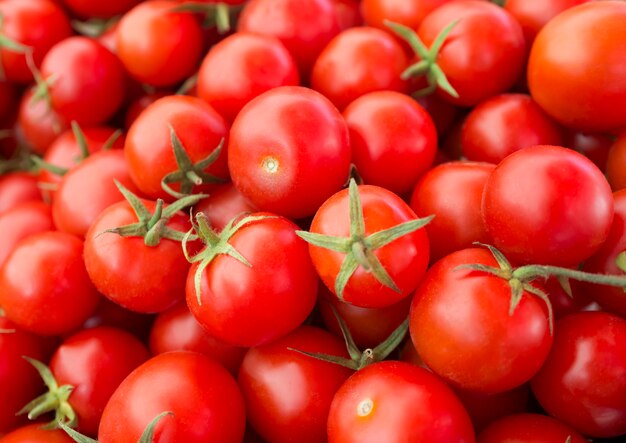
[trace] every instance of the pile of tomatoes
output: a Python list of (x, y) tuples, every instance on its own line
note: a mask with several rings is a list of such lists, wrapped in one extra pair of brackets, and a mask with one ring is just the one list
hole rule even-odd
[(512, 443), (624, 442), (626, 438), (626, 0), (539, 0), (0, 0), (0, 442), (212, 443)]

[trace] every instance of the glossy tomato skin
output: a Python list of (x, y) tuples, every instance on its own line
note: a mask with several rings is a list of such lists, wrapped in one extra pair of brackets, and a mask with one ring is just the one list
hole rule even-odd
[(352, 161), (364, 183), (383, 187), (399, 195), (405, 195), (411, 191), (420, 177), (430, 169), (435, 158), (437, 147), (437, 134), (435, 126), (429, 114), (415, 100), (403, 94), (390, 91), (379, 91), (363, 95), (354, 101), (344, 110), (343, 114), (349, 129), (352, 152)]
[(550, 414), (585, 435), (598, 438), (619, 436), (626, 433), (626, 349), (624, 345), (624, 337), (626, 333), (626, 320), (604, 312), (583, 312), (567, 316), (558, 321), (555, 326), (555, 338), (552, 350), (545, 364), (531, 382), (533, 393), (543, 408)]
[(238, 25), (238, 31), (272, 36), (278, 38), (295, 58), (303, 78), (309, 73), (314, 62), (320, 53), (332, 38), (339, 33), (341, 29), (338, 15), (335, 5), (335, 0), (252, 0), (247, 2), (239, 18)]
[[(343, 301), (365, 308), (380, 308), (392, 305), (407, 297), (413, 292), (426, 271), (429, 259), (429, 244), (426, 231), (421, 228), (373, 251), (382, 265), (400, 290), (400, 293), (382, 285), (373, 274), (359, 266), (349, 279), (343, 293)], [(360, 185), (358, 190), (363, 210), (366, 236), (417, 218), (414, 212), (400, 197), (381, 187), (366, 185)], [(311, 223), (310, 232), (346, 238), (350, 238), (349, 197), (347, 188), (335, 194), (320, 207)], [(335, 294), (335, 281), (346, 255), (341, 253), (309, 244), (310, 254), (316, 269), (324, 284)]]
[(83, 238), (91, 226), (102, 211), (114, 203), (124, 200), (123, 196), (116, 186), (115, 180), (134, 193), (138, 191), (131, 179), (124, 153), (120, 149), (95, 153), (75, 167), (62, 178), (52, 204), (52, 215), (56, 226), (59, 231), (67, 232)]
[(91, 125), (103, 123), (113, 116), (123, 103), (126, 90), (126, 75), (122, 66), (117, 57), (95, 40), (80, 36), (75, 36), (63, 40), (49, 50), (42, 62), (41, 74), (44, 79), (52, 78), (56, 79), (50, 87), (50, 96), (52, 108), (68, 121), (75, 120), (80, 124)]
[(44, 154), (53, 141), (66, 129), (69, 127), (69, 122), (57, 112), (47, 106), (45, 100), (33, 101), (33, 90), (28, 90), (23, 94), (18, 107), (17, 125), (17, 129), (23, 138), (25, 142), (35, 153)]
[(570, 427), (548, 416), (536, 414), (515, 414), (501, 419), (493, 423), (478, 435), (477, 443), (505, 443), (518, 441), (522, 441), (526, 443), (548, 443), (559, 442), (584, 443), (588, 441), (580, 434)]
[(439, 165), (428, 171), (416, 185), (411, 196), (410, 205), (418, 216), (423, 217), (434, 214), (435, 218), (425, 227), (431, 249), (431, 263), (454, 251), (470, 247), (475, 242), (488, 242), (488, 236), (481, 217), (480, 207), (483, 190), (488, 178), (495, 166), (487, 163), (454, 161)]
[(102, 413), (110, 397), (124, 379), (137, 367), (149, 358), (148, 350), (137, 338), (127, 332), (112, 327), (97, 327), (80, 331), (63, 341), (52, 356), (50, 368), (60, 386), (67, 384), (74, 386), (69, 402), (77, 415), (79, 432), (96, 437)]
[(502, 94), (490, 98), (476, 106), (465, 119), (461, 135), (461, 143), (464, 156), (469, 160), (489, 162), (497, 164), (510, 154), (523, 148), (538, 145), (552, 145), (563, 146), (564, 141), (562, 128), (550, 117), (527, 94)]
[(4, 233), (0, 239), (0, 268), (2, 266), (9, 255), (20, 241), (30, 235), (41, 232), (53, 230), (54, 228), (50, 207), (42, 201), (28, 201), (14, 207), (0, 214), (0, 232)]
[(204, 354), (221, 364), (233, 374), (236, 374), (245, 354), (247, 349), (226, 344), (212, 337), (198, 322), (189, 310), (185, 303), (180, 303), (172, 308), (159, 314), (154, 323), (150, 333), (149, 343), (151, 352), (155, 355), (175, 351), (191, 351)]
[(60, 0), (74, 15), (84, 19), (95, 18), (111, 18), (117, 15), (123, 14), (140, 2), (140, 0), (117, 0), (102, 2), (94, 2), (90, 0)]
[[(626, 100), (626, 89), (619, 86), (626, 75), (626, 28), (622, 25), (626, 19), (626, 4), (620, 1), (590, 2), (568, 9), (553, 20), (539, 32), (530, 52), (528, 67), (528, 84), (532, 96), (545, 111), (564, 125), (583, 131), (594, 132), (614, 131), (626, 128), (626, 108), (613, 106)], [(607, 66), (600, 71), (594, 68), (600, 64)]]
[(207, 218), (207, 220), (213, 229), (220, 231), (235, 217), (245, 213), (257, 212), (257, 210), (232, 183), (227, 183), (217, 187), (211, 191), (208, 197), (194, 205), (194, 213), (202, 212)]
[(417, 352), (427, 366), (449, 383), (459, 388), (489, 394), (507, 391), (523, 384), (536, 374), (546, 359), (552, 343), (546, 307), (543, 301), (525, 291), (513, 315), (509, 315), (511, 288), (506, 280), (484, 272), (456, 268), (463, 265), (478, 264), (498, 267), (495, 259), (487, 249), (472, 248), (455, 252), (441, 259), (430, 268), (414, 296), (409, 319), (410, 333)]
[[(128, 132), (124, 149), (130, 170), (131, 177), (139, 189), (150, 198), (161, 198), (169, 202), (173, 198), (162, 189), (161, 182), (166, 175), (179, 169), (172, 146), (169, 125), (173, 128), (192, 162), (196, 163), (208, 157), (228, 135), (228, 126), (224, 119), (209, 105), (195, 97), (172, 95), (157, 100), (142, 112), (134, 122)], [(228, 179), (226, 143), (217, 160), (205, 169), (206, 172), (224, 180)], [(211, 184), (204, 184), (193, 188), (197, 191), (206, 191), (211, 189)], [(179, 190), (179, 184), (171, 184), (172, 189)]]
[(408, 58), (401, 44), (389, 33), (376, 28), (364, 27), (346, 29), (336, 36), (324, 49), (316, 60), (311, 72), (311, 86), (332, 101), (338, 109), (343, 110), (350, 103), (359, 97), (369, 92), (384, 90), (388, 90), (406, 93), (409, 89), (407, 81), (401, 79), (400, 75), (408, 66)]
[(268, 441), (279, 443), (292, 442), (296, 434), (300, 443), (325, 443), (327, 439), (327, 422), (331, 403), (337, 391), (353, 371), (335, 364), (321, 361), (299, 353), (294, 350), (321, 353), (349, 358), (343, 341), (323, 330), (309, 326), (303, 326), (288, 335), (271, 343), (250, 349), (246, 355), (239, 371), (238, 382), (244, 396), (249, 421), (258, 434)]
[(425, 17), (431, 12), (451, 0), (363, 0), (361, 3), (361, 10), (365, 23), (370, 26), (385, 30), (389, 30), (384, 22), (387, 20), (404, 25), (413, 29), (417, 29)]
[(21, 172), (17, 171), (0, 176), (0, 215), (18, 206), (24, 202), (31, 201), (41, 201), (41, 194), (37, 185), (37, 178), (32, 174), (25, 172)]
[[(123, 237), (115, 233), (101, 233), (106, 230), (138, 222), (138, 218), (127, 201), (123, 201), (112, 205), (102, 212), (85, 235), (85, 264), (90, 277), (94, 284), (102, 294), (112, 301), (132, 311), (143, 313), (154, 313), (163, 311), (171, 307), (184, 298), (185, 281), (189, 265), (183, 254), (180, 242), (163, 238), (156, 247), (145, 246), (144, 237)], [(188, 216), (181, 212), (170, 219), (167, 227), (186, 233), (190, 227)], [(156, 204), (150, 201), (144, 201), (150, 211), (154, 212)]]
[(334, 106), (322, 95), (307, 88), (283, 86), (264, 93), (247, 104), (237, 116), (231, 129), (228, 147), (228, 165), (233, 182), (240, 192), (262, 211), (272, 212), (292, 218), (299, 218), (312, 215), (325, 200), (342, 187), (348, 178), (350, 162), (350, 150), (348, 130), (344, 119)]
[(609, 152), (606, 167), (607, 178), (613, 190), (616, 191), (626, 188), (626, 133), (624, 133), (614, 142)]
[(450, 33), (439, 54), (437, 62), (458, 94), (459, 98), (453, 98), (443, 91), (439, 91), (443, 97), (461, 106), (473, 106), (492, 96), (506, 91), (513, 86), (522, 72), (525, 60), (526, 47), (521, 27), (514, 17), (500, 7), (489, 2), (474, 0), (459, 0), (446, 3), (426, 16), (417, 31), (424, 44), (428, 47), (432, 45), (438, 34), (447, 26), (456, 20), (460, 20)]
[[(25, 355), (43, 361), (48, 357), (42, 339), (34, 334), (23, 331), (5, 317), (0, 317), (0, 329), (7, 330), (11, 332), (0, 333), (0, 388), (3, 394), (3, 400), (0, 404), (0, 434), (7, 432), (12, 429), (24, 419), (15, 415), (21, 408), (43, 391), (43, 383), (38, 373), (23, 357)], [(0, 441), (4, 440), (1, 436)]]
[[(0, 3), (0, 12), (3, 17), (2, 35), (12, 40), (32, 48), (32, 56), (35, 66), (39, 67), (45, 55), (52, 46), (72, 35), (72, 30), (68, 16), (55, 2), (48, 0), (7, 0)], [(33, 80), (33, 75), (28, 66), (25, 55), (2, 47), (0, 54), (4, 76), (9, 82), (28, 84)]]
[(186, 301), (192, 313), (211, 335), (227, 343), (239, 346), (255, 346), (270, 342), (292, 331), (302, 324), (314, 307), (317, 293), (318, 278), (309, 256), (306, 242), (296, 235), (297, 225), (285, 218), (266, 213), (253, 213), (258, 216), (269, 216), (264, 219), (247, 223), (230, 238), (229, 243), (250, 263), (250, 267), (228, 255), (218, 255), (201, 274), (201, 305), (195, 292), (194, 277), (199, 263), (194, 263), (189, 271), (186, 289)]
[(198, 75), (198, 96), (215, 108), (227, 121), (232, 122), (243, 106), (255, 97), (266, 91), (279, 86), (295, 86), (299, 84), (299, 75), (295, 61), (283, 44), (276, 37), (240, 32), (226, 38), (213, 46), (202, 62)]
[(170, 11), (177, 6), (177, 2), (166, 0), (159, 0), (140, 3), (124, 15), (118, 27), (116, 38), (117, 53), (121, 61), (131, 76), (141, 82), (157, 87), (172, 86), (192, 75), (203, 49), (201, 27), (192, 14)]
[(498, 165), (489, 178), (484, 190), (482, 205), (482, 217), (493, 244), (511, 260), (523, 264), (530, 263), (563, 266), (575, 266), (593, 254), (607, 238), (613, 216), (613, 197), (609, 186), (602, 172), (587, 158), (576, 152), (562, 147), (541, 145), (524, 149), (509, 156)]
[(425, 369), (402, 362), (386, 361), (370, 365), (351, 376), (338, 391), (332, 403), (328, 423), (328, 443), (372, 443), (376, 442), (397, 443), (403, 442), (458, 443), (474, 443), (474, 433), (470, 419), (459, 400), (445, 383)]
[(72, 443), (75, 441), (64, 431), (59, 429), (53, 430), (45, 430), (41, 428), (42, 424), (40, 423), (33, 423), (28, 425), (18, 428), (7, 434), (0, 437), (0, 443), (35, 443), (39, 442), (52, 443)]
[(99, 295), (89, 279), (82, 256), (83, 252), (83, 242), (75, 236), (65, 233), (53, 231), (46, 231), (26, 238), (17, 245), (0, 270), (0, 303), (9, 319), (24, 329), (42, 335), (58, 335), (70, 332), (81, 326), (95, 309), (99, 300)]
[(204, 355), (191, 352), (170, 352), (152, 358), (133, 371), (120, 385), (111, 398), (103, 413), (97, 439), (102, 443), (136, 443), (147, 425), (158, 415), (169, 410), (173, 415), (163, 417), (157, 425), (154, 436), (154, 442), (175, 442), (198, 443), (210, 441), (229, 443), (238, 443), (242, 441), (245, 430), (245, 408), (241, 393), (236, 382), (226, 369)]

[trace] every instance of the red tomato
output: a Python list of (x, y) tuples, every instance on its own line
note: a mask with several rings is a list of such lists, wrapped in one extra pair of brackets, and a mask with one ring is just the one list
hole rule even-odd
[(194, 279), (202, 262), (196, 262), (192, 265), (187, 278), (186, 297), (189, 308), (201, 325), (213, 336), (227, 343), (239, 346), (255, 346), (270, 342), (292, 331), (302, 324), (314, 307), (317, 293), (318, 279), (308, 253), (307, 244), (296, 235), (297, 226), (286, 218), (266, 213), (255, 213), (254, 215), (267, 217), (244, 223), (227, 241), (237, 252), (247, 260), (250, 267), (230, 255), (218, 254), (200, 273), (200, 295), (196, 289)]
[(426, 365), (448, 382), (459, 388), (487, 394), (507, 391), (525, 383), (540, 369), (548, 354), (552, 341), (545, 303), (525, 290), (513, 314), (509, 314), (511, 299), (511, 287), (506, 279), (480, 271), (456, 268), (461, 265), (474, 264), (498, 266), (491, 252), (485, 249), (465, 249), (446, 256), (430, 268), (414, 296), (410, 316), (410, 333), (417, 352)]
[(624, 345), (626, 338), (626, 320), (607, 313), (597, 312), (584, 312), (567, 316), (556, 323), (554, 344), (549, 357), (539, 372), (531, 382), (533, 393), (543, 408), (550, 414), (583, 434), (593, 437), (612, 437), (626, 434), (626, 349)]
[(84, 19), (97, 18), (111, 18), (126, 12), (142, 0), (112, 0), (96, 2), (92, 0), (60, 0), (74, 15)]
[(175, 351), (192, 351), (204, 354), (221, 364), (233, 374), (236, 374), (247, 350), (246, 348), (231, 346), (220, 341), (211, 336), (197, 321), (184, 303), (180, 303), (174, 307), (158, 315), (151, 330), (149, 341), (150, 349), (154, 355)]
[[(0, 13), (2, 17), (2, 36), (30, 48), (32, 58), (36, 67), (40, 66), (45, 55), (51, 47), (72, 35), (72, 30), (69, 19), (62, 9), (51, 0), (5, 0), (0, 3)], [(0, 60), (2, 60), (2, 71), (6, 79), (11, 82), (27, 84), (33, 81), (33, 75), (27, 63), (25, 53), (15, 51), (3, 45), (0, 49)]]
[(361, 3), (361, 9), (365, 23), (370, 26), (386, 30), (388, 29), (384, 22), (387, 20), (404, 25), (412, 29), (417, 29), (425, 17), (431, 12), (451, 0), (363, 0)]
[(47, 231), (29, 236), (19, 243), (0, 269), (0, 303), (7, 317), (21, 328), (43, 335), (58, 335), (70, 332), (80, 327), (95, 309), (99, 300), (99, 295), (89, 279), (83, 259), (83, 242), (72, 235), (60, 232)]
[(354, 101), (344, 110), (343, 114), (349, 129), (352, 152), (352, 161), (364, 183), (383, 187), (399, 195), (405, 195), (411, 191), (420, 177), (430, 169), (435, 158), (437, 147), (437, 135), (435, 126), (429, 114), (414, 100), (406, 95), (390, 91), (379, 91), (363, 95)]
[(16, 207), (24, 202), (31, 201), (41, 201), (41, 194), (37, 184), (37, 177), (27, 172), (14, 172), (4, 175), (0, 175), (0, 215)]
[(352, 101), (369, 92), (385, 90), (390, 90), (404, 93), (408, 91), (408, 83), (399, 76), (408, 66), (408, 58), (402, 46), (391, 34), (375, 28), (365, 27), (358, 27), (344, 30), (333, 39), (324, 49), (316, 60), (311, 72), (311, 86), (332, 101), (341, 111)]
[(244, 213), (256, 212), (257, 210), (241, 193), (232, 183), (227, 183), (219, 186), (212, 190), (208, 197), (202, 200), (194, 206), (194, 213), (201, 212), (205, 214), (210, 226), (217, 231), (221, 231), (233, 218)]
[(16, 429), (0, 438), (0, 443), (34, 443), (38, 442), (53, 443), (74, 443), (74, 440), (62, 430), (48, 430), (42, 429), (42, 423), (34, 423)]
[(586, 443), (587, 441), (583, 436), (568, 426), (550, 417), (537, 414), (516, 414), (501, 419), (493, 423), (478, 435), (477, 443), (505, 443), (517, 441), (522, 441), (525, 443), (554, 443), (558, 442), (577, 443)]
[(285, 86), (265, 92), (247, 104), (237, 116), (231, 129), (228, 150), (228, 165), (233, 182), (243, 195), (262, 211), (268, 211), (293, 218), (300, 218), (313, 214), (322, 202), (344, 185), (348, 178), (350, 163), (350, 149), (347, 126), (342, 116), (330, 102), (320, 94), (307, 88)]
[[(180, 141), (184, 150), (191, 162), (195, 164), (210, 156), (228, 134), (228, 127), (226, 122), (212, 107), (196, 97), (174, 95), (161, 98), (146, 108), (137, 118), (129, 129), (124, 148), (131, 176), (140, 191), (150, 198), (161, 198), (168, 202), (174, 198), (162, 188), (161, 183), (165, 176), (182, 168), (177, 163), (171, 138), (171, 127)], [(211, 164), (201, 171), (211, 175), (216, 179), (224, 180), (228, 179), (226, 145), (225, 144), (217, 159)], [(212, 188), (209, 179), (198, 186), (194, 186), (190, 180), (186, 179), (194, 190), (206, 191)], [(180, 192), (180, 181), (169, 186), (176, 191)]]
[(54, 228), (50, 207), (44, 203), (39, 201), (28, 201), (15, 206), (15, 207), (0, 214), (0, 232), (2, 232), (2, 237), (0, 237), (0, 266), (1, 268), (9, 255), (20, 241), (30, 235), (41, 232), (53, 230)]
[(520, 149), (536, 145), (563, 145), (563, 132), (559, 125), (554, 121), (534, 102), (530, 96), (523, 94), (503, 94), (493, 97), (481, 103), (473, 109), (465, 119), (461, 135), (461, 145), (464, 156), (469, 160), (489, 162), (497, 164), (510, 154)]
[(528, 83), (532, 97), (550, 115), (563, 124), (578, 130), (597, 132), (618, 130), (626, 128), (626, 107), (616, 107), (615, 103), (626, 102), (626, 88), (618, 87), (626, 76), (626, 27), (622, 25), (626, 19), (626, 3), (619, 1), (599, 1), (586, 3), (569, 9), (556, 17), (539, 32), (531, 50), (528, 65)]
[(198, 73), (198, 96), (214, 107), (226, 120), (232, 122), (243, 106), (255, 97), (266, 91), (279, 86), (299, 85), (299, 75), (295, 61), (292, 56), (278, 39), (271, 36), (240, 32), (226, 38), (212, 47), (204, 59)]
[(92, 328), (100, 326), (108, 326), (127, 331), (138, 337), (143, 341), (147, 341), (154, 318), (152, 315), (142, 314), (130, 311), (104, 297), (102, 297), (95, 311), (85, 323), (82, 328)]
[(45, 100), (33, 101), (33, 91), (29, 90), (24, 93), (19, 103), (17, 122), (17, 128), (24, 141), (35, 153), (44, 154), (50, 145), (63, 131), (69, 127), (69, 122), (55, 111), (49, 108)]
[(140, 3), (122, 17), (116, 33), (118, 56), (130, 75), (141, 82), (157, 87), (174, 85), (192, 75), (203, 52), (202, 31), (199, 24), (191, 13), (171, 12), (177, 5), (177, 1), (157, 0)]
[(352, 375), (343, 385), (336, 394), (331, 405), (328, 426), (328, 443), (398, 443), (407, 441), (437, 443), (474, 443), (474, 435), (471, 422), (461, 403), (451, 390), (438, 378), (426, 370), (403, 362), (387, 361), (370, 365)]
[(238, 382), (244, 397), (249, 422), (259, 435), (268, 441), (276, 443), (291, 443), (297, 434), (300, 443), (327, 443), (327, 422), (331, 403), (336, 392), (352, 373), (350, 369), (301, 354), (297, 351), (321, 353), (349, 358), (344, 342), (323, 330), (309, 326), (303, 326), (288, 335), (271, 343), (250, 349), (246, 355), (239, 371)]
[(480, 207), (484, 187), (495, 166), (485, 163), (465, 162), (455, 161), (437, 166), (426, 173), (415, 187), (411, 198), (410, 205), (417, 215), (422, 217), (434, 214), (435, 218), (425, 227), (431, 249), (431, 263), (452, 252), (469, 247), (475, 242), (488, 242), (488, 237), (481, 216)]
[(334, 0), (335, 9), (338, 17), (339, 25), (342, 30), (352, 27), (363, 25), (363, 19), (361, 16), (359, 0)]
[(566, 136), (565, 146), (574, 149), (587, 157), (601, 170), (607, 172), (609, 183), (611, 183), (611, 177), (607, 169), (610, 149), (616, 139), (608, 134), (598, 133), (591, 134), (574, 131), (570, 131)]
[(51, 107), (63, 117), (68, 120), (73, 120), (82, 125), (91, 125), (103, 123), (109, 119), (121, 106), (125, 96), (126, 86), (126, 75), (122, 66), (116, 56), (96, 41), (87, 37), (75, 36), (66, 39), (56, 44), (46, 55), (42, 62), (41, 73), (43, 79), (53, 79), (49, 89)]
[(136, 369), (125, 379), (114, 393), (104, 409), (98, 433), (98, 441), (102, 443), (136, 443), (147, 425), (161, 413), (168, 411), (173, 414), (164, 417), (158, 422), (154, 435), (154, 442), (170, 442), (203, 443), (207, 441), (225, 443), (240, 443), (243, 439), (245, 428), (245, 411), (243, 399), (236, 382), (226, 369), (204, 355), (191, 352), (170, 352), (152, 358)]
[(170, 95), (174, 95), (174, 92), (165, 90), (160, 90), (155, 92), (142, 94), (131, 102), (127, 107), (124, 120), (124, 127), (128, 130), (143, 111), (159, 99)]
[(482, 214), (486, 229), (495, 246), (516, 263), (532, 263), (562, 266), (575, 266), (593, 254), (607, 238), (613, 216), (613, 199), (610, 188), (601, 171), (587, 158), (572, 150), (555, 146), (534, 146), (514, 153), (501, 162), (492, 173), (485, 185), (482, 204)]
[(53, 355), (50, 364), (50, 369), (59, 386), (70, 385), (74, 387), (68, 401), (77, 415), (78, 423), (78, 431), (91, 436), (96, 436), (102, 413), (112, 394), (123, 380), (137, 367), (149, 358), (148, 350), (138, 339), (125, 331), (108, 327), (98, 327), (81, 331), (64, 340)]
[(616, 191), (626, 188), (626, 133), (624, 133), (615, 141), (609, 152), (606, 167), (607, 178), (613, 190)]

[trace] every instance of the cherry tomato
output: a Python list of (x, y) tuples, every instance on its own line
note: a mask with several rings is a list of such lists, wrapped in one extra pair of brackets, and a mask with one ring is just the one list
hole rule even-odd
[(626, 133), (623, 133), (614, 143), (609, 152), (606, 167), (607, 178), (613, 190), (616, 191), (626, 188)]
[(515, 414), (501, 419), (493, 423), (478, 435), (477, 443), (504, 443), (516, 441), (522, 441), (526, 443), (554, 443), (558, 442), (579, 443), (586, 443), (587, 441), (583, 436), (573, 429), (557, 420), (547, 416), (536, 414)]
[(30, 235), (41, 232), (53, 230), (54, 228), (50, 207), (44, 203), (39, 201), (26, 201), (0, 214), (0, 230), (3, 234), (0, 240), (0, 266), (1, 268), (9, 255), (20, 241)]
[(97, 18), (111, 18), (126, 12), (142, 0), (113, 0), (101, 2), (95, 2), (91, 0), (60, 0), (72, 13), (74, 15), (84, 19)]
[(201, 212), (205, 214), (210, 225), (215, 230), (220, 231), (235, 217), (245, 213), (257, 212), (257, 210), (241, 193), (232, 183), (228, 183), (219, 186), (212, 190), (208, 197), (202, 200), (193, 207), (196, 213)]
[(28, 146), (35, 152), (39, 154), (44, 154), (50, 145), (63, 131), (69, 127), (69, 122), (54, 110), (49, 108), (45, 100), (33, 101), (33, 91), (29, 90), (24, 93), (20, 101), (18, 110), (17, 125), (18, 132)]
[(54, 443), (74, 443), (74, 440), (62, 430), (48, 430), (42, 429), (42, 423), (34, 423), (16, 429), (5, 435), (0, 437), (0, 443), (33, 443), (37, 442)]
[(370, 26), (385, 30), (388, 29), (384, 22), (388, 20), (393, 22), (402, 24), (413, 29), (417, 29), (425, 17), (431, 12), (451, 0), (363, 0), (361, 3), (361, 9), (365, 23)]
[(565, 139), (565, 146), (575, 150), (586, 156), (601, 170), (607, 172), (607, 178), (611, 184), (611, 177), (608, 168), (609, 151), (614, 142), (614, 138), (608, 134), (598, 133), (585, 133), (577, 131), (569, 131)]
[(22, 203), (28, 201), (41, 201), (41, 195), (37, 183), (37, 178), (32, 174), (25, 172), (15, 172), (0, 176), (0, 215), (16, 207)]

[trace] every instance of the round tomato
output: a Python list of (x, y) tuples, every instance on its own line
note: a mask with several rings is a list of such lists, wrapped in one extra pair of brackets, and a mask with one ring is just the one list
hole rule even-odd
[(413, 29), (417, 29), (425, 17), (431, 12), (451, 0), (363, 0), (361, 3), (361, 10), (365, 23), (370, 26), (386, 30), (388, 29), (385, 24), (386, 20), (401, 24)]
[(0, 268), (3, 265), (6, 259), (20, 241), (30, 235), (41, 232), (53, 230), (54, 228), (50, 207), (46, 204), (40, 201), (27, 201), (14, 207), (0, 214), (0, 230), (3, 234), (0, 240)]
[(501, 443), (517, 441), (522, 441), (525, 443), (566, 443), (586, 443), (587, 441), (582, 435), (570, 427), (550, 417), (537, 414), (515, 414), (501, 419), (493, 423), (478, 436), (477, 443)]
[(89, 0), (60, 0), (74, 15), (84, 19), (101, 18), (110, 18), (125, 13), (138, 3), (141, 1), (139, 0), (112, 0), (96, 2)]
[(74, 443), (74, 440), (62, 430), (45, 430), (40, 423), (34, 423), (16, 429), (0, 438), (0, 443), (30, 443), (34, 442), (57, 443)]
[(65, 130), (69, 127), (69, 122), (52, 108), (51, 110), (45, 100), (33, 101), (33, 89), (27, 91), (23, 94), (19, 104), (17, 120), (17, 127), (24, 140), (25, 144), (38, 154), (44, 154), (53, 141)]
[(606, 170), (607, 178), (613, 190), (616, 191), (626, 188), (626, 133), (624, 133), (615, 141), (610, 150), (609, 153), (606, 166)]
[(14, 208), (27, 201), (41, 201), (41, 194), (37, 184), (37, 176), (26, 172), (14, 172), (0, 175), (0, 215)]
[(205, 215), (210, 226), (217, 231), (221, 231), (233, 218), (244, 213), (248, 213), (257, 212), (257, 210), (241, 193), (232, 183), (228, 183), (219, 186), (212, 190), (208, 197), (204, 198), (194, 206), (194, 213), (201, 212)]

